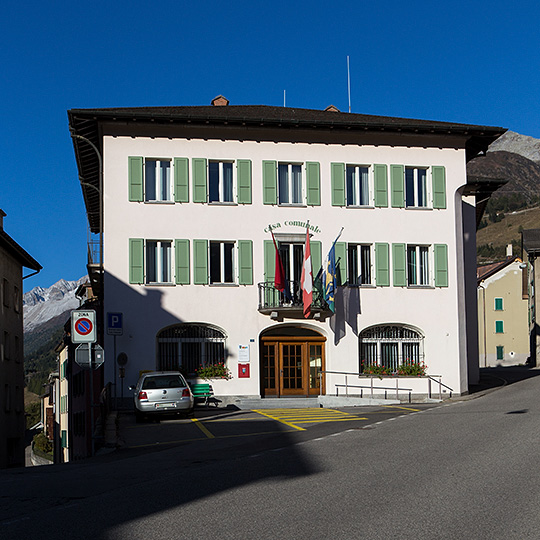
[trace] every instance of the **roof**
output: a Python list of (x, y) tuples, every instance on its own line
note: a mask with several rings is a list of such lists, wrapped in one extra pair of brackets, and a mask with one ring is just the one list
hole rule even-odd
[(505, 259), (506, 260), (479, 267), (477, 267), (477, 278), (478, 284), (482, 281), (490, 277), (511, 264), (517, 260), (520, 261), (522, 260), (516, 256)]
[(24, 267), (37, 271), (41, 270), (42, 266), (32, 257), (14, 240), (0, 227), (0, 246), (4, 249), (16, 260)]
[(522, 231), (523, 247), (527, 252), (527, 253), (533, 255), (540, 253), (540, 229), (528, 229)]
[[(242, 105), (212, 106), (149, 107), (121, 108), (71, 109), (68, 113), (69, 127), (71, 132), (90, 225), (92, 232), (99, 232), (99, 187), (100, 159), (96, 150), (101, 151), (101, 134), (100, 125), (104, 123), (129, 123), (134, 125), (219, 126), (254, 127), (261, 129), (304, 129), (320, 133), (343, 133), (360, 132), (447, 136), (463, 136), (468, 160), (485, 151), (489, 145), (505, 132), (505, 128), (499, 127), (359, 114), (296, 108), (258, 105)], [(96, 147), (93, 149), (88, 141)]]

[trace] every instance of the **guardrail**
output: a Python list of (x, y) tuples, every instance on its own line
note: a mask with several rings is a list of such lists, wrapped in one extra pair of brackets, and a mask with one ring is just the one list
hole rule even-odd
[[(334, 384), (336, 391), (336, 396), (339, 396), (339, 388), (345, 388), (345, 396), (349, 397), (349, 388), (360, 388), (360, 397), (363, 397), (364, 390), (370, 390), (370, 398), (374, 398), (374, 390), (384, 390), (385, 399), (387, 399), (389, 391), (394, 392), (397, 400), (400, 392), (408, 392), (409, 404), (411, 401), (413, 389), (398, 386), (401, 378), (397, 377), (387, 377), (375, 375), (351, 372), (329, 371), (319, 371), (319, 386), (321, 393), (323, 387), (322, 380), (323, 374), (340, 375), (345, 375), (343, 384)], [(442, 376), (438, 375), (427, 375), (414, 378), (416, 379), (426, 379), (428, 388), (427, 395), (431, 399), (433, 394), (432, 389), (432, 381), (439, 386), (439, 399), (442, 399), (442, 387), (449, 389), (451, 398), (453, 390), (448, 386), (442, 382)], [(381, 379), (382, 377), (395, 380), (395, 387), (383, 386), (374, 386), (374, 379)], [(370, 378), (370, 385), (365, 385), (349, 384), (349, 376), (360, 378)]]

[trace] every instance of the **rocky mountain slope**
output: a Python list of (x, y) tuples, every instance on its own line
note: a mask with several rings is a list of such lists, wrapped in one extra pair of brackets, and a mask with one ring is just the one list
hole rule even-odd
[(53, 319), (57, 318), (66, 314), (79, 306), (79, 301), (75, 296), (75, 292), (80, 285), (88, 281), (88, 277), (85, 276), (76, 281), (67, 281), (62, 279), (48, 288), (36, 287), (23, 295), (24, 327), (25, 334), (31, 331)]

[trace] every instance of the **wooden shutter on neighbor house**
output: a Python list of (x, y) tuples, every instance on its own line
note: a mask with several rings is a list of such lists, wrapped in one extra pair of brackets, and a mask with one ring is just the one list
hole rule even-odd
[(406, 246), (402, 242), (397, 244), (392, 244), (392, 253), (393, 275), (393, 285), (396, 286), (403, 287), (407, 285), (406, 272)]
[(240, 204), (252, 204), (252, 162), (249, 160), (237, 160), (237, 202)]
[(446, 209), (446, 191), (445, 166), (432, 166), (432, 181), (433, 203), (433, 208), (438, 209)]
[(207, 160), (204, 158), (193, 158), (192, 161), (193, 193), (193, 201), (197, 203), (207, 203)]
[(185, 203), (189, 202), (189, 160), (186, 158), (174, 158), (174, 198), (175, 202)]
[(347, 258), (347, 244), (344, 242), (336, 242), (335, 247), (335, 256), (336, 264), (337, 282), (339, 286), (345, 284), (348, 279)]
[(194, 284), (208, 284), (208, 240), (197, 239), (193, 241), (194, 276)]
[(263, 161), (263, 204), (272, 205), (277, 204), (277, 161)]
[(143, 157), (130, 156), (132, 157), (128, 157), (128, 197), (129, 201), (136, 202), (143, 202)]
[(175, 269), (176, 267), (175, 279), (177, 284), (190, 284), (190, 242), (186, 239), (175, 239)]
[(253, 285), (253, 265), (252, 244), (252, 240), (238, 240), (238, 248), (239, 284), (244, 285)]
[(306, 175), (307, 197), (307, 204), (313, 206), (320, 206), (321, 202), (320, 197), (320, 164), (317, 162), (306, 162)]
[(388, 207), (388, 195), (387, 166), (383, 164), (374, 164), (374, 179), (375, 201), (375, 207)]
[(273, 282), (275, 277), (275, 249), (274, 244), (272, 240), (264, 240), (264, 282)]
[(435, 244), (434, 247), (435, 276), (435, 286), (440, 287), (448, 287), (448, 250), (447, 245), (443, 244)]
[(345, 163), (331, 163), (331, 192), (332, 190), (331, 202), (332, 206), (345, 206)]
[(390, 285), (390, 277), (389, 254), (389, 245), (386, 243), (375, 243), (375, 255), (376, 277), (376, 285), (379, 286), (385, 287)]
[(405, 206), (404, 187), (404, 165), (390, 165), (391, 187), (391, 206), (395, 208), (402, 208)]
[(129, 283), (134, 284), (140, 284), (144, 283), (144, 239), (136, 238), (131, 238), (129, 241)]

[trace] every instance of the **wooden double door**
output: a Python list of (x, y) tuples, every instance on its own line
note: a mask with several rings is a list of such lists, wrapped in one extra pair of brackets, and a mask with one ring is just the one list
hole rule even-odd
[(261, 369), (262, 379), (261, 383), (262, 395), (271, 397), (290, 396), (306, 396), (324, 393), (324, 381), (322, 392), (320, 388), (320, 372), (325, 369), (325, 337), (275, 337), (262, 337), (261, 350)]

